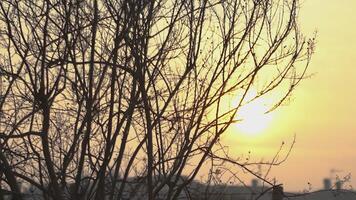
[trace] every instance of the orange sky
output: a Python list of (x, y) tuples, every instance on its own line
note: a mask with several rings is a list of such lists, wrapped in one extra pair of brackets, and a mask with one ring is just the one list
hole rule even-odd
[[(262, 133), (256, 136), (247, 136), (235, 132), (225, 136), (224, 140), (231, 148), (231, 152), (237, 152), (236, 155), (246, 154), (248, 150), (252, 150), (252, 156), (258, 159), (262, 157), (269, 158), (275, 153), (283, 140), (288, 143), (293, 140), (293, 135), (296, 134), (296, 143), (288, 160), (280, 166), (273, 168), (270, 177), (274, 177), (282, 183), (287, 190), (299, 191), (308, 188), (308, 181), (312, 184), (313, 189), (318, 189), (322, 187), (322, 179), (331, 175), (330, 170), (334, 168), (343, 171), (336, 173), (341, 177), (349, 173), (356, 176), (356, 68), (355, 64), (356, 54), (356, 0), (303, 0), (299, 19), (303, 33), (310, 36), (316, 29), (317, 37), (316, 52), (313, 57), (309, 70), (309, 74), (314, 74), (314, 76), (306, 80), (295, 90), (291, 102), (274, 113), (273, 119), (267, 129)], [(356, 188), (356, 177), (352, 177), (352, 185)]]

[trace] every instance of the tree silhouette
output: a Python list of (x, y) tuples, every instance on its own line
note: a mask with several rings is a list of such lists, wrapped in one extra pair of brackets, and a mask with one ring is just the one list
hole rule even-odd
[[(258, 88), (256, 99), (280, 89), (284, 94), (279, 96), (270, 109), (275, 109), (285, 101), (304, 76), (313, 50), (313, 40), (306, 40), (300, 32), (297, 25), (298, 0), (275, 1), (271, 0), (190, 0), (186, 1), (176, 0), (137, 1), (132, 0), (1, 0), (0, 5), (1, 42), (0, 79), (0, 176), (1, 194), (6, 191), (10, 192), (14, 199), (22, 199), (20, 183), (30, 185), (40, 192), (43, 199), (123, 199), (128, 190), (131, 176), (138, 177), (136, 186), (146, 189), (148, 199), (155, 199), (164, 190), (164, 199), (176, 199), (193, 180), (206, 162), (212, 159), (223, 159), (215, 149), (220, 137), (235, 120), (236, 113), (245, 103), (246, 95), (251, 88)], [(226, 107), (226, 97), (233, 94), (239, 98), (237, 106)], [(236, 166), (243, 167), (242, 163), (235, 162)]]

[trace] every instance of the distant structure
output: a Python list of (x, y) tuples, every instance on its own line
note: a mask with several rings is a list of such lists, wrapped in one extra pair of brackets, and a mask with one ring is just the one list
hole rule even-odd
[(284, 194), (283, 187), (280, 185), (276, 185), (278, 186), (274, 186), (272, 192), (272, 200), (283, 200), (284, 196)]
[(318, 192), (313, 192), (309, 194), (300, 194), (300, 196), (295, 196), (292, 198), (289, 199), (298, 200), (352, 200), (356, 199), (356, 194), (354, 191), (346, 190), (331, 190), (325, 191), (326, 190)]
[(286, 196), (290, 196), (294, 197), (291, 199), (296, 200), (352, 200), (356, 199), (356, 193), (355, 191), (343, 189), (342, 184), (343, 186), (343, 182), (339, 180), (335, 181), (334, 186), (331, 179), (332, 178), (327, 178), (323, 179), (323, 189), (319, 191), (302, 194), (302, 193), (299, 194), (287, 193)]
[(331, 181), (329, 178), (325, 178), (323, 181), (324, 185), (324, 189), (327, 190), (331, 189), (332, 188)]
[[(256, 200), (254, 199), (263, 200), (285, 200), (289, 199), (296, 200), (352, 200), (356, 199), (356, 191), (342, 189), (342, 181), (335, 182), (334, 189), (332, 185), (332, 181), (328, 178), (323, 179), (324, 187), (322, 190), (308, 193), (299, 193), (283, 192), (283, 188), (281, 185), (277, 185), (272, 189), (268, 186), (261, 185), (257, 179), (251, 180), (251, 186), (218, 184), (220, 185), (208, 185), (195, 181), (194, 180), (178, 198), (181, 200)], [(147, 190), (145, 182), (139, 181), (143, 179), (131, 178), (127, 184), (127, 189), (125, 189), (123, 199), (128, 200), (144, 200), (146, 195), (146, 190)], [(23, 186), (21, 189), (24, 194), (23, 197), (24, 200), (44, 200), (41, 191), (34, 187), (29, 187)], [(159, 200), (165, 200), (168, 190), (168, 185), (159, 193), (156, 199)], [(11, 196), (9, 194), (4, 200), (11, 200)], [(85, 193), (82, 200), (88, 199)], [(85, 187), (91, 186), (89, 181)], [(104, 196), (102, 200), (106, 200)]]
[(336, 187), (337, 190), (341, 190), (342, 189), (342, 185), (343, 185), (342, 181), (338, 181), (335, 183)]
[(257, 188), (258, 186), (258, 180), (256, 179), (252, 179), (251, 184), (252, 189), (253, 188)]

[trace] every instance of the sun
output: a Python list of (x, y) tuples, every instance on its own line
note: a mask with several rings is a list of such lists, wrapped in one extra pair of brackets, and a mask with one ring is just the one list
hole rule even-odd
[(266, 106), (265, 106), (260, 102), (252, 102), (242, 107), (237, 114), (236, 119), (240, 120), (242, 120), (237, 123), (236, 122), (236, 127), (238, 130), (240, 132), (247, 135), (253, 136), (261, 134), (268, 128), (274, 116), (270, 113), (265, 115), (266, 110)]
[[(268, 127), (270, 126), (272, 121), (274, 117), (274, 112), (265, 114), (270, 109), (271, 103), (271, 99), (264, 97), (260, 97), (244, 105), (240, 108), (236, 114), (235, 118), (238, 122), (234, 123), (235, 131), (241, 134), (245, 135), (249, 137), (259, 135), (266, 132)], [(247, 94), (245, 98), (246, 102), (252, 100), (257, 94), (257, 90), (251, 89)], [(233, 101), (233, 105), (237, 105), (241, 97), (235, 97), (235, 100)]]

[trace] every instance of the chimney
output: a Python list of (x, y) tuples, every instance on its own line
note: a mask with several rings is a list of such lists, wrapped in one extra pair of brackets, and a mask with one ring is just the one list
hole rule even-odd
[(327, 190), (331, 189), (331, 180), (329, 178), (325, 178), (323, 181), (324, 185), (324, 189)]
[(283, 198), (284, 194), (282, 185), (278, 185), (273, 187), (272, 196), (272, 200), (283, 200)]
[(252, 179), (251, 184), (252, 188), (255, 189), (258, 187), (258, 180), (256, 179)]

